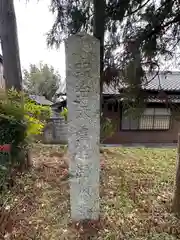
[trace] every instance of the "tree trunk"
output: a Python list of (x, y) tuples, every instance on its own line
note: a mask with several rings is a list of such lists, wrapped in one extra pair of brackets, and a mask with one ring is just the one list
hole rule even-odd
[[(22, 77), (20, 61), (19, 52), (19, 48), (17, 32), (17, 27), (16, 18), (13, 0), (0, 0), (0, 34), (2, 50), (3, 58), (3, 71), (5, 82), (6, 90), (11, 89), (13, 88), (19, 92), (22, 91)], [(22, 160), (22, 164), (24, 164), (24, 168), (28, 169), (31, 165), (32, 163), (30, 157), (26, 152), (25, 148), (21, 154), (23, 159)], [(23, 100), (23, 96), (22, 99), (22, 108), (24, 107)]]
[(102, 119), (101, 115), (102, 111), (103, 94), (103, 81), (104, 63), (104, 44), (105, 26), (105, 13), (106, 1), (104, 0), (93, 0), (94, 6), (94, 25), (93, 34), (100, 42), (100, 121), (102, 126)]
[(1, 42), (3, 57), (3, 69), (6, 87), (6, 89), (11, 89), (12, 87), (18, 91), (22, 91), (22, 77), (20, 61), (19, 52), (19, 47), (17, 33), (17, 27), (16, 18), (13, 0), (0, 0), (0, 34)]
[(100, 44), (100, 79), (102, 83), (102, 78), (104, 67), (104, 47), (105, 23), (105, 8), (106, 4), (105, 0), (94, 0), (94, 27), (93, 34), (98, 40), (99, 38)]
[(180, 217), (180, 133), (178, 134), (178, 138), (177, 155), (177, 167), (176, 174), (175, 189), (173, 203), (173, 211), (176, 215), (176, 216)]

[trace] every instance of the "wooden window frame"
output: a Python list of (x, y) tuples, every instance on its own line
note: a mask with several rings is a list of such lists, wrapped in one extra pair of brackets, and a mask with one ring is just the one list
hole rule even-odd
[[(123, 131), (152, 131), (150, 132), (155, 131), (167, 131), (171, 129), (172, 123), (172, 118), (171, 111), (169, 115), (163, 115), (157, 114), (156, 116), (155, 112), (155, 109), (162, 108), (166, 108), (164, 107), (146, 107), (149, 108), (153, 108), (154, 110), (154, 111), (153, 115), (149, 114), (151, 115), (143, 115), (149, 117), (153, 117), (153, 127), (151, 128), (140, 128), (140, 122), (141, 116), (138, 117), (137, 122), (137, 128), (135, 129), (130, 129), (132, 128), (126, 129), (122, 128), (122, 122), (123, 114), (123, 110), (121, 107), (120, 115), (121, 113), (120, 122), (120, 130)], [(169, 117), (169, 124), (168, 128), (154, 128), (154, 124), (155, 120), (156, 117)], [(131, 118), (127, 119), (129, 120), (129, 126), (131, 125), (130, 122), (131, 122)]]

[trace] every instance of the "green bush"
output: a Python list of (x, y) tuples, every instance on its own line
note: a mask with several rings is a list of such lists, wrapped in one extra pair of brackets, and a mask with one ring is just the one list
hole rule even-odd
[(2, 174), (7, 176), (10, 169), (15, 166), (23, 164), (26, 160), (25, 157), (26, 155), (33, 136), (41, 133), (45, 123), (47, 119), (50, 115), (50, 108), (37, 105), (26, 96), (13, 90), (11, 90), (6, 93), (3, 91), (0, 92), (0, 145), (11, 144), (11, 152), (8, 154), (0, 151), (0, 177), (2, 181)]
[[(25, 124), (27, 129), (26, 130), (26, 135), (29, 136), (40, 134), (43, 128), (46, 121), (50, 116), (51, 112), (50, 107), (38, 105), (27, 97), (28, 96), (24, 95), (12, 90), (10, 90), (6, 96), (3, 92), (0, 95), (0, 118), (2, 119), (6, 119), (11, 122), (11, 121), (15, 121), (19, 125)], [(23, 100), (23, 105), (22, 103)]]
[(105, 117), (102, 113), (101, 118), (101, 127), (100, 131), (101, 135), (101, 142), (105, 141), (108, 137), (111, 137), (114, 133), (116, 128), (116, 124), (114, 123), (113, 123), (112, 119), (111, 119), (107, 117)]
[(67, 121), (68, 111), (67, 107), (66, 109), (65, 107), (62, 112), (59, 114), (65, 118), (65, 121)]
[(37, 105), (32, 101), (28, 98), (26, 96), (24, 103), (24, 115), (27, 122), (28, 129), (27, 130), (27, 135), (31, 137), (35, 135), (41, 134), (43, 129), (46, 122), (50, 117), (51, 113), (51, 111), (50, 107), (46, 106)]

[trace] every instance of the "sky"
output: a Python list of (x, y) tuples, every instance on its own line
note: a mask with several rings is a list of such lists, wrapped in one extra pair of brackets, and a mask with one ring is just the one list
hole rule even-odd
[[(63, 81), (65, 78), (65, 52), (64, 45), (61, 46), (59, 50), (50, 48), (47, 47), (46, 38), (46, 33), (50, 30), (52, 26), (54, 21), (54, 17), (49, 10), (50, 0), (29, 0), (27, 4), (25, 0), (14, 0), (17, 22), (20, 53), (21, 64), (22, 68), (28, 68), (30, 64), (37, 64), (41, 61), (48, 64), (53, 66), (61, 75)], [(177, 69), (176, 63), (173, 62), (173, 66), (169, 67), (169, 63), (163, 63), (164, 67), (172, 70), (179, 70), (179, 65)]]
[(63, 43), (59, 50), (50, 48), (47, 47), (46, 40), (46, 34), (51, 28), (53, 23), (54, 17), (49, 9), (50, 0), (40, 0), (39, 2), (36, 0), (30, 0), (27, 4), (25, 0), (14, 0), (17, 21), (19, 44), (20, 52), (20, 56), (22, 68), (28, 68), (30, 64), (37, 64), (41, 61), (48, 64), (53, 66), (61, 75), (63, 80), (65, 77), (65, 51)]

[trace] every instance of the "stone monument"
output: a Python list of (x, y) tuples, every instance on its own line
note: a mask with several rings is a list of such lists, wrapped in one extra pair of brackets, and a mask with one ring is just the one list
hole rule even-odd
[(85, 33), (79, 33), (68, 38), (65, 44), (66, 46), (66, 86), (67, 96), (68, 118), (68, 148), (70, 159), (70, 193), (71, 213), (71, 217), (73, 221), (90, 220), (99, 220), (99, 184), (100, 162), (99, 142), (100, 140), (100, 42), (95, 38)]

